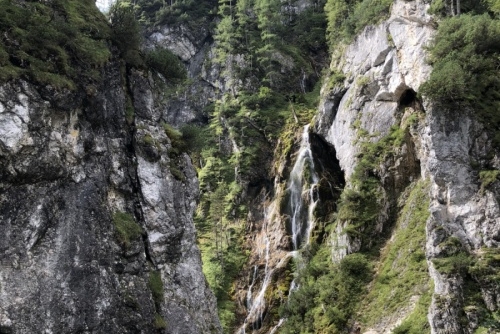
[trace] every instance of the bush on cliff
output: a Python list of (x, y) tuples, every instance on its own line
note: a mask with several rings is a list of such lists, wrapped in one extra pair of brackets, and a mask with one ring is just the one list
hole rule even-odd
[(145, 57), (148, 67), (154, 70), (168, 79), (175, 81), (180, 81), (186, 78), (187, 75), (185, 67), (177, 56), (167, 49), (162, 48), (158, 48), (148, 52)]
[(112, 55), (106, 42), (109, 38), (110, 32), (109, 27), (104, 17), (97, 9), (93, 1), (89, 0), (54, 0), (49, 3), (7, 0), (0, 3), (0, 29), (2, 33), (0, 40), (0, 82), (21, 77), (44, 85), (49, 84), (56, 88), (65, 88), (74, 89), (77, 83), (83, 83), (100, 78), (100, 69)]
[(327, 33), (330, 47), (333, 50), (336, 45), (343, 40), (350, 40), (366, 26), (378, 22), (389, 14), (391, 5), (394, 0), (328, 0), (325, 6), (325, 11), (327, 15), (328, 21)]
[(145, 65), (140, 52), (141, 37), (139, 24), (135, 17), (135, 13), (132, 4), (127, 1), (119, 1), (112, 6), (109, 13), (112, 31), (111, 37), (112, 41), (117, 47), (120, 53), (120, 56), (124, 59), (126, 63), (135, 67), (141, 67)]
[(429, 63), (433, 66), (433, 70), (428, 81), (421, 86), (420, 93), (434, 100), (455, 108), (472, 108), (490, 131), (497, 131), (500, 124), (500, 116), (497, 112), (500, 108), (500, 20), (494, 19), (487, 14), (479, 15), (466, 14), (442, 20), (437, 33), (429, 49), (430, 53)]

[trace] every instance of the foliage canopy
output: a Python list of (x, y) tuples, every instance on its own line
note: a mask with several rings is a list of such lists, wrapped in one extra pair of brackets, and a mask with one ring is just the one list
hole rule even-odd
[(43, 2), (4, 0), (0, 2), (0, 29), (3, 33), (0, 39), (0, 81), (22, 77), (41, 84), (49, 84), (57, 88), (65, 88), (74, 89), (77, 83), (94, 80), (100, 77), (99, 69), (107, 62), (111, 55), (107, 42), (110, 35), (110, 29), (104, 17), (97, 9), (92, 0), (55, 0), (47, 4)]
[[(440, 25), (434, 40), (429, 49), (430, 53), (430, 62), (433, 66), (433, 70), (428, 81), (421, 86), (421, 94), (454, 108), (468, 107), (475, 111), (479, 117), (490, 131), (497, 131), (500, 124), (500, 79), (500, 20), (494, 19), (487, 14), (477, 15), (464, 14), (443, 20)], [(498, 143), (500, 138), (496, 138)]]

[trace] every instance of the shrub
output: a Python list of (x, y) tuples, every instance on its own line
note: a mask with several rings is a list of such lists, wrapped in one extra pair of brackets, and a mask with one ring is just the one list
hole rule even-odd
[(428, 289), (419, 299), (415, 308), (411, 314), (398, 326), (393, 330), (392, 334), (419, 334), (430, 333), (430, 326), (427, 318), (427, 314), (430, 306), (431, 305), (432, 293), (431, 289)]
[(339, 267), (341, 274), (347, 277), (350, 276), (359, 278), (361, 280), (366, 280), (367, 276), (369, 277), (370, 273), (369, 262), (366, 257), (366, 256), (360, 253), (356, 253), (345, 256), (340, 263)]
[(500, 122), (500, 116), (497, 111), (500, 107), (500, 78), (498, 74), (498, 60), (500, 56), (500, 20), (494, 20), (488, 15), (474, 15), (466, 14), (446, 19), (441, 22), (435, 38), (430, 47), (430, 56), (429, 61), (433, 66), (433, 70), (428, 81), (422, 85), (420, 91), (423, 95), (450, 107), (450, 109), (460, 109), (467, 107), (473, 109), (478, 117), (484, 124), (490, 132), (495, 132)]
[(163, 126), (165, 133), (170, 140), (171, 142), (171, 150), (168, 155), (172, 158), (177, 156), (186, 151), (186, 144), (184, 140), (183, 141), (183, 136), (182, 132), (174, 128), (174, 127), (167, 123), (163, 123)]
[(155, 315), (154, 326), (156, 329), (166, 329), (167, 327), (167, 325), (165, 321), (160, 314), (156, 313)]
[(92, 1), (63, 0), (55, 0), (50, 2), (23, 2), (22, 6), (12, 1), (2, 1), (0, 5), (0, 29), (5, 32), (0, 44), (0, 80), (7, 80), (23, 76), (43, 85), (51, 85), (56, 88), (60, 89), (64, 88), (75, 89), (78, 84), (85, 84), (100, 77), (100, 69), (109, 59), (111, 54), (106, 42), (109, 38), (110, 29), (105, 19), (97, 9)]
[(496, 14), (497, 15), (499, 15), (500, 13), (500, 0), (487, 0), (488, 5), (490, 10)]
[(203, 128), (200, 126), (187, 124), (182, 126), (180, 130), (182, 134), (182, 138), (185, 143), (186, 150), (190, 153), (200, 153), (205, 144), (206, 139), (207, 139)]
[(216, 12), (215, 10), (218, 0), (204, 0), (200, 1), (188, 0), (177, 0), (173, 1), (155, 0), (136, 0), (134, 2), (137, 13), (140, 17), (141, 22), (151, 25), (160, 25), (167, 24), (172, 25), (184, 23), (194, 30), (199, 28), (203, 23), (210, 22), (214, 17)]
[(142, 67), (144, 62), (140, 53), (141, 36), (139, 23), (136, 19), (133, 7), (131, 3), (127, 1), (117, 1), (110, 9), (109, 15), (112, 28), (111, 39), (120, 52), (120, 54), (127, 64), (137, 67)]
[(469, 273), (478, 280), (484, 282), (496, 284), (500, 281), (500, 250), (493, 248), (482, 248), (478, 256), (473, 264), (469, 268)]
[(329, 245), (327, 243), (320, 246), (306, 266), (300, 272), (296, 282), (301, 287), (289, 295), (288, 302), (281, 307), (280, 316), (288, 318), (282, 328), (282, 333), (340, 333), (346, 330), (347, 323), (361, 297), (366, 291), (366, 285), (372, 277), (372, 269), (367, 257), (363, 254), (358, 253), (347, 255), (337, 266), (331, 262)]
[(466, 272), (468, 268), (472, 263), (472, 258), (467, 254), (463, 252), (447, 257), (432, 259), (437, 270), (442, 273), (450, 275), (457, 274), (462, 274)]
[(151, 291), (153, 299), (157, 308), (158, 309), (159, 309), (159, 305), (163, 302), (164, 290), (163, 283), (161, 277), (161, 272), (159, 271), (151, 271), (149, 274), (149, 279), (148, 284), (149, 288)]
[(155, 141), (153, 137), (148, 133), (149, 134), (145, 134), (142, 138), (142, 143), (147, 146), (155, 146)]
[(162, 75), (168, 80), (178, 81), (186, 79), (187, 73), (185, 67), (177, 56), (167, 49), (161, 48), (157, 48), (146, 53), (145, 59), (148, 66)]
[(140, 237), (142, 233), (142, 229), (135, 221), (135, 220), (131, 214), (124, 212), (116, 212), (113, 216), (113, 221), (117, 235), (119, 240), (123, 245), (127, 247), (131, 241)]
[(429, 208), (428, 182), (420, 181), (411, 187), (410, 193), (399, 200), (405, 205), (399, 212), (397, 224), (390, 240), (381, 251), (380, 264), (377, 268), (377, 274), (372, 282), (370, 291), (362, 303), (363, 322), (367, 327), (371, 327), (375, 324), (380, 323), (381, 319), (395, 313), (411, 304), (411, 298), (415, 296), (420, 297), (415, 309), (399, 328), (399, 333), (428, 333), (429, 325), (426, 316), (430, 302), (432, 291), (430, 286), (432, 283), (428, 273), (425, 251), (426, 234), (425, 229), (427, 219), (429, 215), (428, 206)]
[(484, 171), (480, 171), (479, 176), (481, 183), (481, 190), (483, 190), (487, 188), (492, 184), (498, 180), (498, 176), (500, 175), (500, 170), (482, 170)]
[(393, 1), (391, 0), (356, 0), (352, 1), (346, 0), (328, 0), (325, 6), (325, 11), (327, 14), (328, 22), (327, 31), (330, 49), (332, 49), (342, 41), (349, 41), (367, 25), (374, 24), (389, 14), (390, 7)]

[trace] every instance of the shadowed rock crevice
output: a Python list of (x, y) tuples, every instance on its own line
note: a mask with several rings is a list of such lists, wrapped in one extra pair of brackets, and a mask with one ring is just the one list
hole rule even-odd
[(399, 99), (398, 104), (403, 107), (408, 107), (414, 105), (416, 101), (416, 92), (412, 89), (406, 89), (401, 95)]

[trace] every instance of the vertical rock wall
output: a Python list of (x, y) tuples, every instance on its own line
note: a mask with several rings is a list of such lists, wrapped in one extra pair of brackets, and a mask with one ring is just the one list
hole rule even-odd
[[(0, 86), (0, 301), (0, 333), (221, 333), (216, 313), (215, 299), (209, 289), (201, 270), (201, 259), (196, 243), (192, 217), (198, 194), (196, 175), (188, 156), (184, 153), (170, 162), (171, 143), (160, 123), (160, 112), (154, 108), (154, 84), (140, 73), (131, 73), (129, 78), (136, 117), (125, 117), (126, 102), (125, 86), (117, 63), (110, 63), (100, 86), (86, 92), (60, 92), (34, 86), (24, 81), (14, 82)], [(141, 227), (142, 233), (124, 241), (112, 220), (118, 212), (127, 213)], [(160, 273), (163, 289), (158, 297), (155, 293), (159, 290), (150, 284), (153, 273)]]
[[(373, 143), (388, 133), (393, 125), (399, 126), (407, 117), (419, 110), (424, 113), (410, 130), (411, 145), (405, 145), (398, 151), (390, 165), (380, 166), (382, 181), (386, 198), (382, 199), (384, 208), (391, 208), (390, 194), (402, 191), (383, 181), (388, 178), (396, 179), (403, 178), (408, 182), (418, 178), (429, 179), (431, 183), (429, 217), (426, 226), (427, 235), (426, 254), (430, 275), (434, 282), (434, 293), (428, 316), (432, 333), (468, 333), (476, 329), (477, 309), (468, 305), (465, 297), (466, 281), (475, 282), (485, 304), (489, 311), (497, 311), (499, 306), (499, 285), (485, 282), (479, 277), (472, 278), (463, 273), (446, 274), (435, 267), (435, 260), (449, 255), (449, 244), (452, 239), (460, 251), (480, 257), (485, 248), (499, 248), (499, 219), (498, 190), (496, 186), (483, 188), (479, 179), (480, 169), (498, 169), (498, 156), (481, 124), (476, 121), (469, 110), (451, 110), (446, 106), (418, 100), (415, 95), (421, 83), (427, 79), (431, 69), (425, 62), (425, 46), (430, 41), (435, 30), (435, 23), (427, 13), (428, 5), (424, 0), (408, 1), (396, 0), (393, 5), (390, 18), (376, 26), (369, 26), (332, 62), (332, 69), (343, 73), (346, 78), (343, 84), (330, 91), (325, 85), (316, 131), (334, 145), (340, 164), (348, 179), (359, 160), (359, 129), (364, 129)], [(343, 226), (339, 226), (333, 240), (334, 247), (333, 256), (338, 259), (361, 248), (360, 241), (343, 233)], [(381, 212), (378, 219), (379, 225), (388, 224), (388, 215)], [(412, 175), (407, 167), (410, 160), (416, 161), (416, 173)]]

